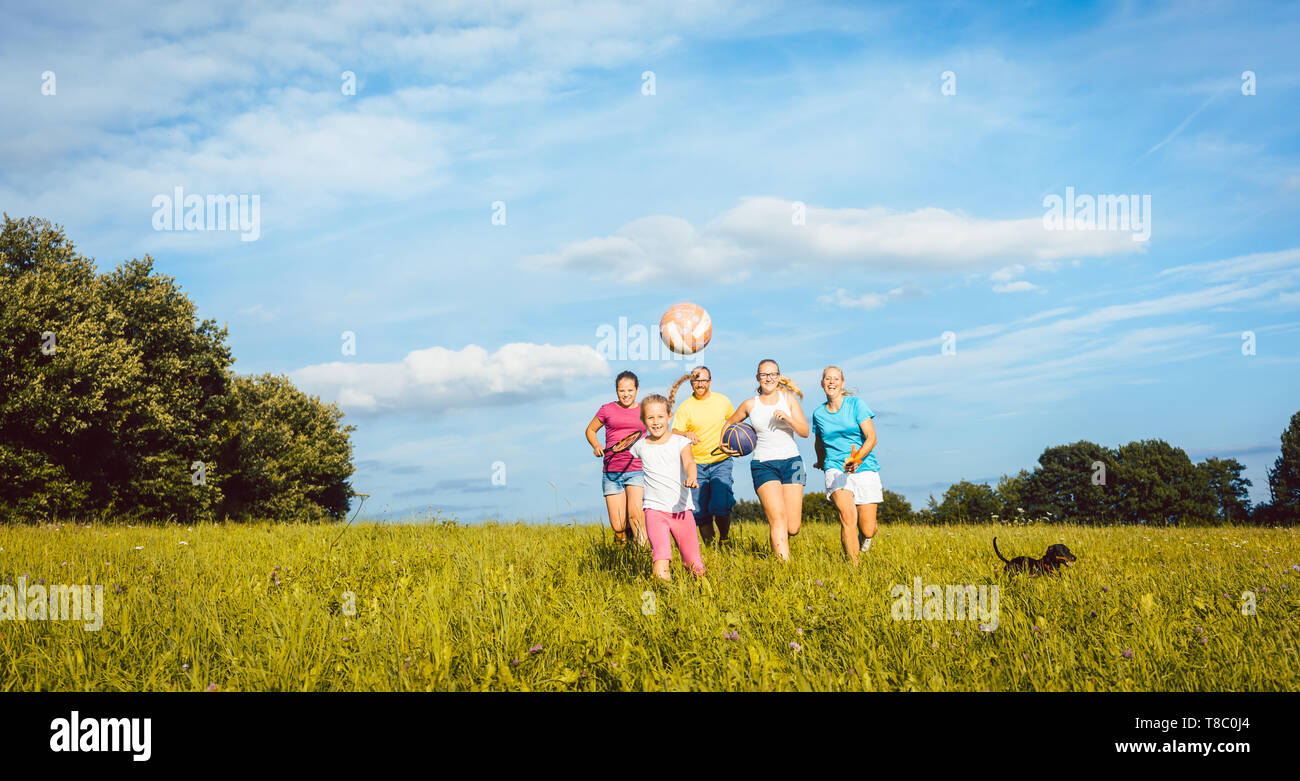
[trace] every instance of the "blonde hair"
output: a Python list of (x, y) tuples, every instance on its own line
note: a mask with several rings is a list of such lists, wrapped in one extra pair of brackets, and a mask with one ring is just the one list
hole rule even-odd
[(700, 366), (696, 367), (676, 380), (671, 387), (667, 399), (667, 403), (669, 407), (669, 413), (671, 416), (675, 401), (675, 395), (680, 385), (685, 381), (689, 379), (694, 379), (696, 375), (700, 370), (709, 371), (711, 380), (711, 370), (706, 366)]
[(851, 396), (857, 394), (857, 388), (852, 388), (844, 387), (844, 371), (839, 367), (834, 365), (830, 365), (825, 367), (822, 374), (824, 380), (826, 372), (833, 369), (840, 373), (841, 379), (841, 388), (843, 395), (847, 395)]
[[(777, 382), (778, 387), (784, 387), (796, 395), (801, 400), (804, 398), (802, 392), (794, 381), (783, 375), (779, 375)], [(766, 363), (771, 363), (776, 366), (779, 374), (779, 365), (774, 359), (764, 359), (759, 362), (758, 367), (761, 371), (761, 366)], [(760, 384), (757, 391), (760, 395), (763, 392)]]
[(646, 415), (647, 409), (650, 404), (663, 404), (667, 409), (669, 414), (671, 414), (671, 407), (668, 399), (661, 395), (657, 394), (650, 394), (642, 399), (640, 403), (640, 418), (643, 424), (646, 422)]

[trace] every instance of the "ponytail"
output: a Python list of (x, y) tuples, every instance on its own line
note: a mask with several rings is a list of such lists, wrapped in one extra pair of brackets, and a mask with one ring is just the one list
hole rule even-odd
[(669, 410), (671, 416), (675, 401), (675, 395), (680, 385), (685, 381), (692, 378), (694, 371), (684, 375), (674, 382), (671, 387), (667, 399), (667, 403)]
[(778, 379), (778, 387), (785, 387), (796, 395), (801, 401), (803, 397), (802, 392), (794, 382), (794, 381), (782, 375)]

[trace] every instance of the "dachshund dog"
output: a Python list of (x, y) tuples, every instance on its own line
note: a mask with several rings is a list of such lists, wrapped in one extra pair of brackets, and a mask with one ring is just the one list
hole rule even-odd
[(1010, 560), (1004, 558), (996, 546), (996, 536), (993, 543), (995, 552), (1006, 565), (1003, 571), (1013, 574), (1023, 571), (1027, 571), (1034, 575), (1054, 573), (1060, 566), (1068, 562), (1072, 562), (1077, 559), (1064, 544), (1054, 544), (1048, 547), (1044, 556), (1038, 560), (1028, 556), (1020, 556)]

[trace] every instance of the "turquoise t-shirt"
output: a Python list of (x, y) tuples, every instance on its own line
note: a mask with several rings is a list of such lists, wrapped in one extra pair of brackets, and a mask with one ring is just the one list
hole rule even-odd
[[(875, 417), (874, 413), (856, 396), (845, 395), (838, 411), (834, 413), (829, 412), (825, 403), (814, 410), (812, 426), (814, 437), (821, 437), (825, 447), (824, 468), (843, 470), (845, 461), (856, 447), (860, 447), (865, 440), (860, 427), (861, 422)], [(879, 471), (879, 466), (873, 449), (858, 467), (857, 471)]]

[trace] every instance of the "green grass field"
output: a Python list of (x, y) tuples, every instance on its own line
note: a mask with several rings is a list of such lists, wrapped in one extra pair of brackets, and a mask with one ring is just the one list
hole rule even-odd
[[(675, 561), (672, 584), (652, 581), (648, 553), (616, 548), (607, 526), (425, 525), (124, 527), (120, 526), (0, 527), (0, 583), (103, 584), (104, 626), (95, 632), (74, 621), (0, 620), (0, 690), (419, 690), (1161, 690), (1299, 690), (1300, 538), (1295, 531), (1225, 528), (1165, 530), (1143, 528), (882, 526), (859, 571), (841, 560), (837, 528), (805, 525), (785, 566), (769, 556), (766, 526), (737, 525), (730, 549), (705, 551), (708, 578), (694, 583)], [(974, 621), (902, 621), (891, 618), (891, 588), (920, 576), (925, 584), (1000, 585), (998, 629), (981, 632)], [(999, 579), (990, 540), (996, 533), (1004, 555), (1039, 554), (1051, 542), (1065, 541), (1079, 558), (1059, 577)], [(1256, 615), (1242, 614), (1244, 591), (1256, 593)]]

